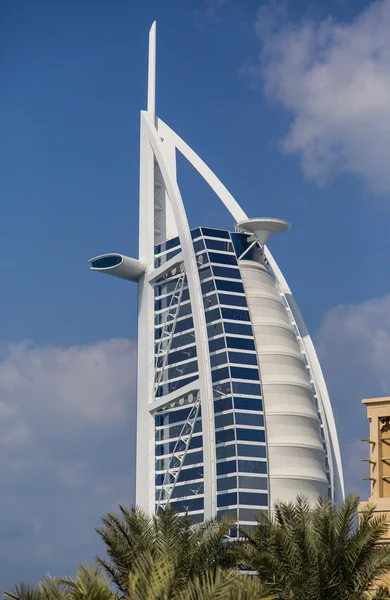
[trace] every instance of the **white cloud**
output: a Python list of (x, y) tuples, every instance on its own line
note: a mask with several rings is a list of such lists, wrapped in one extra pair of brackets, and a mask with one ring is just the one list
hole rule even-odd
[(76, 564), (90, 558), (102, 550), (95, 529), (107, 511), (115, 511), (119, 500), (130, 505), (134, 500), (135, 381), (136, 349), (134, 341), (113, 339), (95, 344), (65, 348), (53, 346), (37, 347), (30, 343), (0, 344), (0, 447), (6, 447), (0, 454), (0, 468), (5, 484), (0, 499), (0, 589), (7, 588), (21, 580), (35, 582), (49, 570), (53, 575), (73, 575)]
[(368, 463), (362, 463), (361, 459), (367, 456), (368, 449), (360, 440), (368, 435), (368, 424), (365, 407), (361, 403), (362, 398), (390, 395), (390, 294), (378, 299), (373, 299), (356, 305), (338, 306), (328, 311), (317, 336), (317, 347), (331, 395), (332, 404), (336, 415), (339, 436), (342, 443), (343, 459), (347, 490), (360, 492), (365, 499), (368, 495), (368, 485), (362, 483), (362, 478), (368, 476)]
[(262, 43), (260, 66), (249, 68), (249, 74), (262, 78), (265, 91), (269, 99), (277, 101), (292, 114), (292, 124), (281, 146), (285, 152), (299, 154), (305, 175), (321, 183), (339, 172), (357, 174), (363, 178), (374, 192), (387, 194), (390, 190), (390, 171), (387, 164), (390, 150), (390, 0), (380, 0), (369, 5), (367, 9), (349, 23), (338, 23), (330, 18), (319, 23), (307, 20), (298, 25), (284, 21), (284, 5), (265, 6), (258, 10), (255, 29)]
[(9, 345), (8, 351), (0, 362), (0, 419), (5, 410), (15, 410), (21, 408), (30, 411), (33, 405), (35, 411), (39, 410), (43, 416), (49, 413), (73, 418), (78, 417), (93, 422), (117, 421), (125, 415), (127, 396), (136, 378), (135, 365), (136, 345), (128, 340), (119, 340), (115, 339), (87, 346), (73, 346), (65, 348), (47, 346), (39, 348), (27, 343)]

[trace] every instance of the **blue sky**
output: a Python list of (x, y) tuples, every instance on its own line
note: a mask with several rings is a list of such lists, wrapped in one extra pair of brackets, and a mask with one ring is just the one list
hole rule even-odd
[[(148, 0), (140, 4), (124, 0), (81, 2), (75, 0), (0, 2), (0, 189), (2, 205), (0, 228), (1, 279), (0, 310), (0, 462), (3, 484), (0, 500), (0, 588), (22, 580), (35, 582), (46, 572), (71, 576), (78, 562), (91, 558), (101, 549), (94, 530), (105, 512), (134, 499), (134, 416), (136, 308), (136, 286), (88, 272), (88, 258), (113, 250), (137, 256), (139, 111), (146, 103), (147, 30), (156, 18), (158, 51), (157, 112), (212, 168), (250, 215), (287, 218), (294, 225), (288, 233), (272, 238), (271, 249), (294, 292), (319, 351), (335, 411), (342, 448), (348, 490), (367, 495), (360, 459), (367, 451), (359, 441), (369, 430), (360, 401), (364, 397), (390, 394), (390, 286), (389, 282), (390, 112), (388, 101), (390, 90), (390, 1), (304, 0), (267, 4), (257, 0)], [(231, 218), (185, 161), (179, 160), (179, 178), (191, 225), (232, 226)]]

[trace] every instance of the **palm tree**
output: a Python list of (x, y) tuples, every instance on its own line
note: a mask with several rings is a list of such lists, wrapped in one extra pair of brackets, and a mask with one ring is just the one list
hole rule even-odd
[(273, 517), (260, 514), (255, 530), (245, 529), (244, 533), (246, 541), (237, 545), (234, 551), (241, 566), (256, 571), (263, 582), (275, 593), (278, 600), (362, 600), (368, 598), (390, 598), (389, 590), (383, 587), (374, 594), (370, 592), (390, 568), (390, 548), (377, 545), (388, 528), (386, 517), (375, 515), (375, 508), (371, 506), (357, 519), (358, 498), (350, 495), (337, 510), (328, 500), (320, 499), (313, 508), (304, 497), (299, 497), (295, 503), (276, 503)]
[(110, 584), (99, 565), (97, 563), (90, 566), (87, 564), (78, 566), (76, 578), (59, 578), (47, 576), (36, 586), (22, 584), (9, 591), (3, 591), (5, 600), (119, 600), (118, 595), (110, 588)]
[(168, 507), (157, 515), (151, 518), (137, 507), (127, 508), (120, 506), (121, 517), (109, 514), (104, 517), (103, 526), (97, 530), (105, 543), (108, 559), (97, 558), (99, 563), (126, 600), (214, 600), (231, 599), (250, 600), (265, 599), (264, 587), (258, 580), (239, 574), (235, 567), (233, 556), (226, 551), (226, 535), (233, 523), (226, 520), (212, 521), (199, 525), (193, 526), (189, 517), (179, 517), (174, 509)]

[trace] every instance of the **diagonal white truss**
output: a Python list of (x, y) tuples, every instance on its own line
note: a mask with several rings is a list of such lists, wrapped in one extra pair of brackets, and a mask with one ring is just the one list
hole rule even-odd
[[(193, 434), (201, 403), (199, 392), (195, 401), (181, 430), (179, 437), (171, 454), (166, 472), (165, 473), (157, 505), (157, 508), (164, 505), (168, 504), (171, 498), (186, 457)], [(184, 448), (182, 448), (181, 444), (184, 444)]]

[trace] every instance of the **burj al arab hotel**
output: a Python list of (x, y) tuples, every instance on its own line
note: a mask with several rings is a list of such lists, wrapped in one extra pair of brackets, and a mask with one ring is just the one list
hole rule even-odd
[[(154, 23), (150, 31), (147, 111), (141, 111), (140, 158), (139, 253), (138, 259), (115, 253), (98, 256), (90, 260), (92, 270), (112, 275), (139, 284), (138, 345), (136, 503), (152, 515), (169, 504), (181, 514), (189, 514), (194, 523), (222, 515), (230, 515), (240, 524), (252, 525), (258, 512), (271, 510), (274, 502), (295, 500), (299, 493), (314, 501), (321, 495), (338, 503), (344, 496), (343, 475), (338, 439), (331, 405), (321, 368), (311, 339), (288, 284), (268, 248), (273, 234), (284, 235), (290, 224), (280, 219), (248, 216), (219, 179), (186, 142), (155, 114), (156, 28)], [(190, 229), (176, 174), (176, 152), (184, 156), (210, 186), (232, 217), (231, 231), (200, 224), (194, 229)]]

